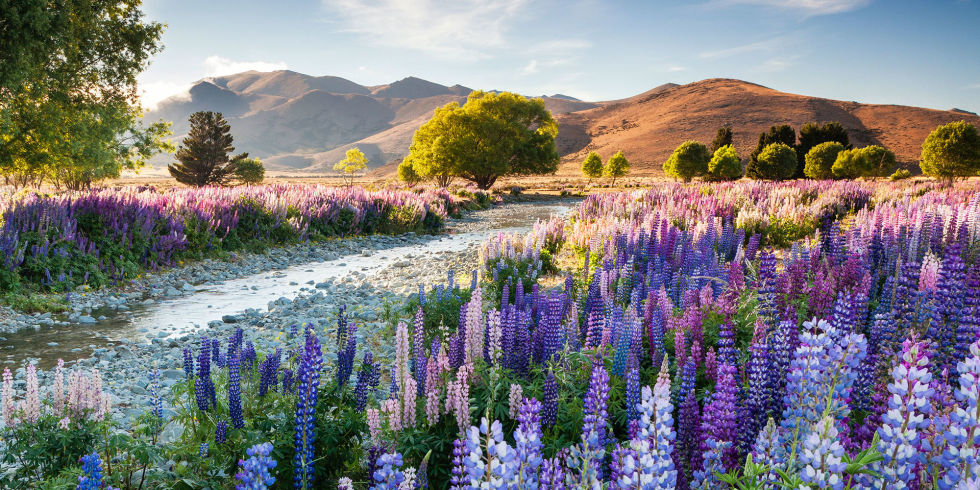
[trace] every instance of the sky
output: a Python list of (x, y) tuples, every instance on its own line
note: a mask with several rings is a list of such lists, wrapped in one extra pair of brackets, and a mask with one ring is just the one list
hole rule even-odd
[(509, 90), (528, 95), (564, 94), (591, 101), (630, 97), (667, 82), (683, 84), (713, 77), (738, 78), (786, 92), (843, 100), (980, 111), (980, 0), (673, 0), (605, 1), (595, 0), (143, 0), (147, 19), (166, 23), (162, 49), (139, 79), (148, 108), (167, 96), (185, 92), (195, 80), (254, 69), (262, 71), (287, 69), (311, 75), (336, 75), (364, 85), (379, 85), (414, 76), (446, 85), (458, 84), (477, 89)]

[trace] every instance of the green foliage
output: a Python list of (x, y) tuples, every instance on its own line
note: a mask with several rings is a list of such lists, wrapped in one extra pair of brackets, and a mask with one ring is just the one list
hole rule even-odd
[(423, 179), (417, 172), (416, 174), (414, 167), (409, 163), (403, 161), (398, 165), (397, 173), (398, 179), (410, 185), (414, 185), (420, 183)]
[(889, 176), (889, 180), (893, 181), (897, 181), (904, 180), (910, 178), (912, 174), (909, 170), (900, 168), (893, 173)]
[(768, 131), (760, 133), (758, 144), (750, 155), (749, 162), (746, 169), (746, 175), (751, 178), (761, 178), (754, 175), (753, 172), (757, 165), (757, 159), (764, 149), (770, 145), (776, 143), (782, 143), (792, 148), (795, 148), (796, 140), (796, 135), (793, 129), (788, 125), (774, 126), (770, 127)]
[(668, 159), (663, 165), (663, 169), (666, 175), (678, 179), (688, 182), (694, 177), (699, 175), (703, 175), (708, 172), (708, 165), (709, 161), (712, 157), (707, 147), (703, 144), (697, 141), (687, 141), (678, 146)]
[(791, 178), (794, 174), (796, 167), (796, 153), (794, 149), (786, 144), (780, 142), (768, 145), (756, 156), (754, 160), (750, 160), (746, 170), (746, 176), (754, 179), (765, 180), (783, 180)]
[(183, 141), (176, 154), (177, 163), (168, 166), (169, 173), (180, 183), (193, 186), (224, 185), (234, 176), (237, 165), (241, 160), (247, 158), (248, 153), (242, 153), (233, 157), (228, 156), (234, 152), (233, 138), (230, 132), (230, 126), (220, 112), (200, 111), (190, 115), (190, 131)]
[(333, 169), (341, 174), (345, 181), (348, 187), (353, 186), (353, 178), (358, 172), (362, 172), (366, 168), (368, 161), (367, 157), (356, 147), (346, 150), (345, 158), (334, 165)]
[(234, 174), (236, 179), (240, 182), (246, 184), (257, 184), (263, 182), (265, 175), (265, 170), (263, 162), (256, 158), (245, 158), (238, 161), (236, 167)]
[[(2, 296), (0, 303), (7, 305), (17, 311), (25, 313), (58, 313), (66, 311), (68, 307), (67, 301), (64, 295), (60, 294), (48, 294), (36, 293), (26, 294), (22, 292), (8, 292)], [(0, 290), (8, 290), (16, 289), (17, 283), (6, 288), (3, 283), (0, 283)], [(17, 277), (13, 272), (6, 269), (0, 272), (0, 277), (5, 272)]]
[(43, 415), (34, 423), (22, 423), (2, 430), (5, 449), (0, 455), (0, 461), (6, 466), (16, 466), (13, 471), (0, 474), (0, 487), (7, 488), (23, 487), (19, 483), (29, 481), (40, 481), (59, 474), (70, 467), (78, 465), (79, 459), (85, 454), (89, 453), (107, 427), (107, 422), (97, 422), (81, 417), (72, 420), (70, 429), (63, 429), (59, 424), (60, 417), (48, 413)]
[(796, 148), (798, 157), (798, 165), (795, 177), (800, 178), (807, 176), (806, 171), (806, 157), (813, 148), (823, 143), (830, 142), (836, 142), (842, 145), (843, 149), (850, 149), (851, 147), (847, 130), (838, 122), (828, 122), (821, 126), (816, 123), (808, 123), (803, 125), (800, 130), (799, 143)]
[(980, 135), (975, 125), (963, 121), (957, 121), (940, 126), (927, 137), (922, 146), (920, 166), (924, 174), (945, 182), (951, 182), (958, 178), (963, 178), (975, 175), (980, 171)]
[(612, 185), (615, 185), (616, 178), (625, 176), (629, 173), (630, 167), (630, 163), (626, 158), (622, 151), (617, 151), (607, 162), (603, 171), (603, 175), (608, 178), (612, 178)]
[(708, 172), (707, 177), (711, 180), (736, 180), (742, 176), (742, 170), (741, 161), (737, 153), (732, 145), (726, 145), (717, 149), (708, 163)]
[(812, 179), (825, 180), (833, 176), (832, 168), (840, 152), (845, 150), (844, 144), (834, 141), (829, 141), (813, 146), (805, 156), (805, 168), (804, 172), (805, 176)]
[(718, 129), (710, 150), (712, 154), (713, 154), (723, 147), (733, 145), (733, 132), (730, 126), (723, 126)]
[(871, 145), (861, 149), (861, 156), (866, 161), (865, 165), (869, 170), (868, 176), (875, 178), (884, 177), (890, 174), (896, 166), (896, 158), (893, 152), (877, 145)]
[(590, 181), (597, 178), (601, 177), (603, 173), (603, 164), (601, 158), (595, 151), (589, 153), (583, 162), (581, 167), (583, 175), (589, 178)]
[(489, 189), (499, 177), (507, 175), (529, 175), (554, 173), (557, 169), (558, 155), (554, 140), (559, 128), (541, 99), (528, 99), (510, 92), (494, 93), (475, 91), (468, 96), (466, 104), (460, 107), (456, 101), (436, 109), (433, 117), (415, 132), (409, 154), (402, 164), (412, 166), (414, 173), (424, 179), (430, 179), (444, 185), (457, 176), (473, 182), (481, 189)]
[(100, 180), (118, 176), (122, 169), (140, 169), (148, 157), (171, 148), (162, 138), (169, 134), (169, 124), (160, 122), (145, 126), (141, 123), (142, 111), (136, 79), (152, 55), (159, 51), (163, 24), (144, 21), (138, 0), (115, 1), (105, 0), (67, 0), (60, 2), (4, 2), (0, 35), (0, 170), (7, 183), (17, 185), (40, 185), (44, 180), (72, 189), (85, 188)]

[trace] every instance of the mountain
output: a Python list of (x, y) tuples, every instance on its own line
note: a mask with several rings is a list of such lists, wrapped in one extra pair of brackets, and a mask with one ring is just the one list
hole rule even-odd
[[(286, 70), (270, 72), (250, 71), (227, 76), (206, 78), (195, 83), (187, 93), (166, 99), (147, 115), (147, 120), (173, 120), (173, 142), (178, 143), (188, 132), (188, 116), (194, 112), (205, 110), (222, 112), (231, 126), (237, 151), (245, 151), (263, 160), (271, 172), (328, 172), (350, 147), (357, 146), (368, 156), (371, 169), (401, 160), (406, 155), (414, 131), (430, 118), (435, 108), (454, 101), (462, 104), (472, 89), (459, 85), (445, 86), (415, 77), (408, 77), (386, 85), (364, 86), (343, 78), (330, 76), (312, 76)], [(546, 104), (554, 114), (592, 108), (596, 105), (565, 96), (545, 97)], [(172, 162), (172, 155), (160, 155), (151, 160), (154, 169), (148, 173), (166, 174), (166, 164)]]
[(632, 163), (632, 173), (639, 175), (662, 175), (662, 164), (680, 143), (693, 139), (709, 144), (720, 126), (729, 125), (733, 128), (735, 148), (745, 160), (756, 146), (759, 134), (775, 124), (788, 124), (798, 131), (804, 123), (838, 121), (848, 130), (851, 143), (857, 148), (873, 144), (885, 146), (895, 152), (898, 161), (907, 165), (918, 161), (923, 140), (939, 125), (963, 119), (980, 126), (980, 117), (962, 110), (942, 111), (909, 106), (865, 104), (786, 93), (745, 81), (730, 79), (709, 79), (684, 85), (666, 84), (630, 98), (598, 104), (596, 108), (555, 116), (559, 123), (557, 143), (562, 159), (559, 175), (578, 175), (582, 161), (589, 151), (596, 151), (605, 159), (621, 149)]
[[(909, 164), (918, 160), (922, 141), (938, 125), (962, 119), (980, 125), (980, 116), (960, 109), (945, 111), (906, 106), (865, 104), (786, 93), (752, 83), (731, 79), (710, 79), (683, 85), (667, 83), (632, 97), (604, 102), (585, 102), (563, 94), (542, 97), (560, 124), (556, 143), (562, 158), (559, 175), (578, 175), (580, 163), (589, 151), (596, 151), (605, 159), (621, 149), (631, 161), (633, 175), (662, 175), (661, 166), (677, 145), (692, 138), (709, 144), (719, 126), (732, 126), (736, 149), (744, 160), (754, 148), (760, 133), (775, 124), (789, 124), (797, 130), (807, 122), (839, 121), (847, 130), (855, 147), (878, 143), (894, 151), (900, 163)], [(356, 145), (367, 155), (373, 175), (391, 174), (408, 151), (414, 131), (431, 117), (434, 109), (454, 101), (462, 104), (472, 89), (459, 85), (446, 86), (411, 76), (386, 85), (364, 86), (340, 77), (307, 75), (287, 70), (270, 72), (247, 72), (197, 81), (187, 93), (166, 99), (146, 118), (172, 120), (176, 143), (186, 134), (188, 115), (199, 110), (221, 111), (229, 121), (237, 150), (262, 159), (273, 174), (293, 173), (306, 174), (329, 173), (348, 149)], [(156, 156), (152, 173), (165, 174), (172, 155)]]

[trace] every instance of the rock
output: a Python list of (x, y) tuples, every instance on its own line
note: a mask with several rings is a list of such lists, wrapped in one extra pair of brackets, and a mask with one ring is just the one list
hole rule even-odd
[(96, 319), (89, 315), (82, 315), (77, 317), (77, 322), (83, 324), (93, 324), (98, 323)]
[(228, 324), (232, 324), (237, 323), (240, 319), (241, 318), (237, 315), (223, 315), (221, 319), (221, 321)]
[(165, 296), (170, 297), (175, 297), (180, 295), (180, 291), (178, 291), (175, 287), (171, 286), (169, 286), (166, 290), (164, 294)]

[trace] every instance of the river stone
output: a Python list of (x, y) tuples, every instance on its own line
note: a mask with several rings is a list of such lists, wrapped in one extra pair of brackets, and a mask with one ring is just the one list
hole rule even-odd
[(223, 323), (232, 324), (237, 323), (240, 319), (241, 318), (237, 315), (223, 315), (221, 319)]
[(97, 323), (97, 320), (91, 316), (87, 315), (82, 315), (77, 318), (78, 323), (85, 324), (93, 324)]

